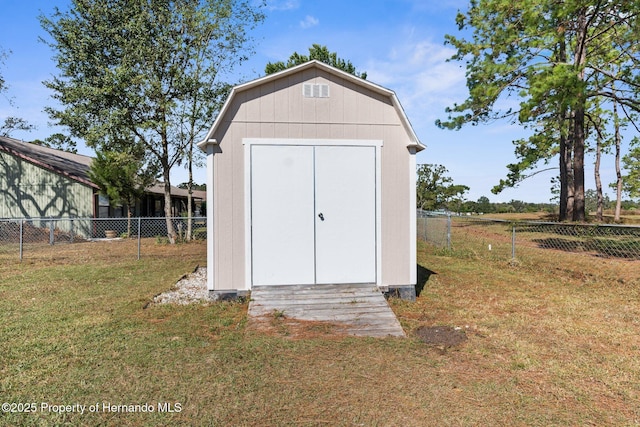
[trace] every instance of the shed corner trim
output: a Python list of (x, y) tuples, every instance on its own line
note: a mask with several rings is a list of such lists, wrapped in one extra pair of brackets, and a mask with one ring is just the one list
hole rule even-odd
[(206, 153), (207, 151), (207, 147), (210, 146), (217, 145), (219, 144), (217, 140), (212, 138), (210, 138), (202, 141), (196, 144), (200, 149)]
[(426, 148), (424, 145), (419, 142), (415, 141), (416, 142), (413, 141), (408, 144), (407, 145), (407, 149), (413, 154), (414, 154), (423, 150)]

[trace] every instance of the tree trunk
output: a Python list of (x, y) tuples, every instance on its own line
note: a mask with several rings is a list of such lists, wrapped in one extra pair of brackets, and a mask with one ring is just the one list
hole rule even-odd
[(130, 238), (131, 236), (131, 226), (132, 210), (131, 201), (130, 199), (127, 205), (127, 214), (128, 218), (127, 227), (127, 238)]
[(192, 209), (193, 178), (193, 139), (191, 139), (191, 143), (189, 144), (188, 161), (188, 176), (187, 189), (188, 193), (187, 198), (187, 227), (186, 240), (191, 242), (192, 230), (192, 218), (193, 214)]
[(574, 201), (573, 220), (579, 222), (585, 221), (585, 201), (584, 178), (585, 131), (585, 111), (586, 105), (584, 80), (585, 76), (584, 71), (584, 65), (586, 61), (587, 27), (587, 9), (583, 8), (579, 11), (578, 22), (578, 26), (576, 34), (575, 61), (574, 66), (577, 73), (576, 92), (576, 102), (573, 129), (573, 161), (574, 195)]
[(569, 183), (569, 179), (568, 174), (570, 166), (571, 155), (564, 132), (561, 131), (559, 145), (560, 143), (559, 154), (560, 184), (559, 207), (559, 221), (567, 221), (571, 217), (569, 213), (568, 203), (569, 199), (568, 195)]
[(620, 164), (621, 154), (621, 146), (620, 125), (617, 113), (617, 103), (614, 99), (613, 105), (614, 125), (614, 135), (616, 151), (615, 155), (616, 183), (616, 203), (614, 217), (614, 222), (620, 222), (621, 210), (621, 203), (623, 183)]
[(176, 237), (175, 230), (173, 226), (172, 215), (171, 190), (170, 179), (169, 174), (169, 170), (168, 166), (163, 168), (164, 190), (164, 211), (166, 219), (167, 232), (167, 236), (170, 244), (176, 244)]
[(596, 219), (599, 223), (603, 221), (603, 205), (604, 201), (602, 189), (602, 185), (600, 173), (601, 153), (602, 149), (601, 147), (602, 143), (600, 135), (598, 135), (596, 143), (596, 157), (595, 161), (594, 174), (596, 186), (597, 201), (596, 214)]
[(565, 114), (566, 123), (562, 123), (562, 129), (560, 140), (560, 214), (559, 221), (570, 221), (573, 217), (574, 200), (573, 169), (573, 157), (572, 153), (573, 139), (573, 128), (572, 123), (573, 114), (569, 114), (567, 118), (566, 113)]
[(573, 219), (574, 207), (575, 207), (574, 186), (573, 154), (572, 150), (570, 145), (567, 152), (568, 158), (567, 185), (567, 215), (566, 220), (568, 221)]
[(192, 231), (192, 218), (193, 214), (192, 209), (192, 183), (191, 178), (188, 184), (188, 192), (187, 201), (188, 205), (187, 212), (187, 224), (186, 241), (191, 241)]
[[(572, 219), (573, 215), (573, 170), (572, 166), (573, 134), (572, 120), (573, 116), (566, 107), (561, 107), (559, 114), (559, 127), (560, 131), (559, 152), (560, 185), (559, 214), (559, 221), (567, 221)], [(564, 26), (559, 24), (558, 31), (559, 39), (558, 41), (557, 62), (563, 64), (567, 62), (566, 44)]]
[(584, 173), (585, 137), (584, 130), (584, 99), (580, 97), (574, 120), (574, 147), (573, 170), (573, 185), (574, 191), (573, 198), (574, 202), (573, 211), (573, 220), (579, 222), (584, 222), (586, 218), (585, 213), (585, 191), (584, 184), (585, 180)]

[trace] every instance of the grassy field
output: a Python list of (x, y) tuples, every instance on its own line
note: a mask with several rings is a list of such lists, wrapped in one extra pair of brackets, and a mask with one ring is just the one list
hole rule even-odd
[[(607, 260), (552, 251), (540, 251), (521, 262), (479, 257), (461, 247), (447, 254), (418, 242), (420, 277), (424, 285), (417, 302), (390, 301), (410, 338), (406, 339), (341, 338), (316, 325), (294, 330), (282, 319), (274, 317), (271, 332), (251, 327), (246, 317), (247, 303), (218, 303), (207, 305), (173, 306), (147, 305), (153, 296), (171, 288), (180, 277), (206, 261), (203, 243), (169, 246), (146, 241), (142, 260), (125, 259), (117, 254), (135, 252), (127, 240), (117, 244), (96, 243), (59, 246), (54, 255), (49, 249), (41, 258), (33, 254), (21, 264), (0, 254), (0, 401), (15, 404), (0, 412), (0, 425), (131, 425), (292, 425), (371, 426), (480, 425), (638, 425), (640, 417), (640, 262)], [(458, 346), (428, 345), (414, 335), (421, 326), (455, 326), (466, 333), (467, 340)], [(56, 405), (85, 405), (85, 413), (54, 411)], [(19, 404), (35, 403), (36, 412), (16, 414)]]
[[(533, 212), (529, 213), (488, 213), (482, 217), (514, 221), (549, 221), (554, 222), (559, 220), (557, 214), (552, 214), (545, 212)], [(640, 225), (640, 211), (630, 210), (632, 211), (622, 211), (619, 224), (626, 225)], [(603, 223), (608, 224), (615, 224), (613, 210), (605, 210), (603, 213)], [(587, 215), (587, 223), (598, 223), (596, 220), (595, 213), (589, 212)]]

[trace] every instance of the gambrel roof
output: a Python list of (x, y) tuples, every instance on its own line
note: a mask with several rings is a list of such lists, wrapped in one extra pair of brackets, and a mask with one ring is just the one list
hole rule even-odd
[(381, 86), (336, 68), (317, 60), (313, 60), (303, 64), (272, 74), (267, 75), (262, 77), (234, 87), (209, 131), (203, 141), (197, 145), (204, 151), (206, 151), (206, 146), (215, 133), (217, 129), (223, 121), (235, 97), (240, 93), (253, 88), (278, 79), (301, 72), (308, 69), (315, 68), (322, 70), (379, 94), (389, 98), (390, 101), (396, 111), (405, 130), (409, 138), (406, 145), (415, 147), (416, 151), (421, 151), (426, 148), (419, 140), (404, 111), (394, 91)]

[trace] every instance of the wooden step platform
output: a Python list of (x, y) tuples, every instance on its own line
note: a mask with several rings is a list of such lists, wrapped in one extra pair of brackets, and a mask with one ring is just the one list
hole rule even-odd
[(276, 314), (285, 316), (283, 317), (309, 321), (330, 322), (344, 327), (344, 332), (351, 335), (379, 337), (395, 336), (405, 337), (404, 331), (380, 290), (373, 284), (333, 284), (331, 285), (293, 285), (271, 286), (254, 286), (251, 292), (251, 300), (249, 306), (249, 316), (256, 318)]

